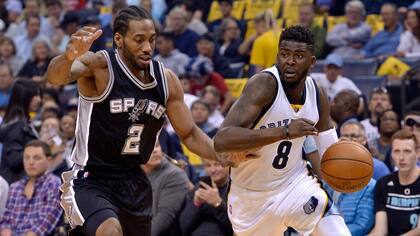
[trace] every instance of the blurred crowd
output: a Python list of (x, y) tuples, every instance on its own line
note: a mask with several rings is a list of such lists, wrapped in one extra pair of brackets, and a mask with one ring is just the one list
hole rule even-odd
[[(185, 102), (190, 109), (194, 121), (208, 136), (213, 137), (222, 123), (225, 115), (238, 97), (247, 78), (276, 63), (278, 41), (284, 27), (297, 24), (309, 27), (315, 35), (315, 52), (318, 62), (310, 73), (317, 83), (326, 90), (331, 103), (331, 118), (335, 123), (340, 139), (358, 142), (370, 150), (374, 159), (374, 177), (365, 188), (355, 193), (340, 193), (326, 186), (353, 235), (379, 235), (385, 228), (388, 235), (400, 235), (419, 227), (420, 201), (420, 92), (420, 1), (408, 0), (380, 1), (336, 0), (182, 0), (0, 0), (0, 216), (0, 236), (67, 235), (68, 225), (59, 204), (60, 174), (73, 165), (70, 157), (75, 140), (78, 94), (76, 83), (60, 87), (45, 82), (45, 74), (52, 57), (64, 52), (72, 34), (85, 25), (100, 28), (104, 32), (91, 47), (92, 52), (113, 48), (113, 19), (119, 10), (129, 5), (141, 6), (152, 14), (158, 31), (154, 58), (176, 73), (183, 85)], [(153, 210), (152, 235), (233, 235), (227, 212), (229, 169), (214, 161), (205, 161), (190, 152), (179, 140), (169, 122), (166, 122), (149, 162), (141, 167), (149, 177), (153, 190)], [(305, 143), (305, 158), (318, 153), (312, 137), (308, 137)], [(285, 234), (295, 234), (292, 229)]]

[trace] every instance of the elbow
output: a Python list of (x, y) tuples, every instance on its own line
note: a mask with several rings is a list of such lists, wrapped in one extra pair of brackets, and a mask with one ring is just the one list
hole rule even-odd
[(219, 132), (218, 131), (214, 137), (214, 150), (218, 153), (220, 153), (227, 152), (226, 143), (225, 145), (224, 136), (224, 132), (225, 131), (221, 130)]

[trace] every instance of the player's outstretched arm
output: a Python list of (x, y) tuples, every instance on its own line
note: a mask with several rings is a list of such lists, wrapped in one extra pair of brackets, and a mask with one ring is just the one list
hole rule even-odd
[(83, 27), (73, 34), (67, 46), (65, 53), (54, 58), (52, 60), (48, 68), (46, 75), (48, 82), (57, 85), (63, 85), (84, 77), (93, 77), (93, 73), (91, 67), (98, 63), (104, 60), (98, 60), (98, 55), (88, 51), (95, 40), (102, 34), (102, 30), (91, 27)]
[(165, 74), (168, 82), (169, 92), (169, 96), (166, 107), (167, 109), (166, 111), (169, 119), (177, 134), (180, 138), (183, 143), (193, 152), (200, 156), (200, 157), (212, 160), (217, 160), (216, 154), (213, 148), (213, 143), (211, 139), (204, 133), (203, 133), (199, 127), (195, 125), (190, 112), (188, 108), (184, 102), (184, 97), (182, 88), (178, 78), (172, 71), (166, 69)]

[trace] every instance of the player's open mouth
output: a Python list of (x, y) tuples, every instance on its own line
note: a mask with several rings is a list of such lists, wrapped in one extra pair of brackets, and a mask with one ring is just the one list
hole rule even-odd
[(143, 64), (147, 64), (150, 63), (151, 57), (138, 57), (137, 59)]
[(284, 76), (285, 75), (287, 77), (294, 77), (296, 74), (295, 70), (289, 69), (285, 70)]

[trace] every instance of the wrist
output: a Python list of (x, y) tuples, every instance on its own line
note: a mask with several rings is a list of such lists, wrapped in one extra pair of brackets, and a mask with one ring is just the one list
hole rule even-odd
[(218, 202), (217, 200), (215, 204), (213, 204), (214, 209), (215, 208), (218, 208), (222, 203), (223, 201), (219, 196)]

